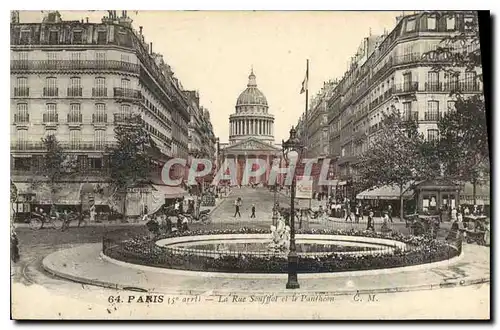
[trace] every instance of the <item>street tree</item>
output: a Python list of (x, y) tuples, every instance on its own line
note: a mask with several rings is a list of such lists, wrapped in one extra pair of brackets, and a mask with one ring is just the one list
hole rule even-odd
[(147, 182), (150, 174), (151, 166), (151, 158), (148, 151), (151, 146), (151, 139), (149, 134), (144, 127), (142, 119), (140, 115), (132, 114), (123, 117), (121, 122), (114, 128), (116, 143), (108, 149), (110, 170), (110, 180), (115, 194), (122, 197), (123, 205), (122, 214), (125, 215), (126, 205), (125, 201), (126, 197), (127, 189), (141, 183)]
[(399, 188), (400, 210), (401, 217), (403, 216), (404, 204), (404, 195), (417, 181), (424, 180), (433, 175), (432, 167), (422, 155), (424, 151), (432, 152), (433, 149), (424, 148), (424, 140), (423, 135), (418, 132), (418, 126), (416, 122), (412, 120), (407, 120), (401, 117), (400, 113), (393, 108), (391, 112), (383, 115), (379, 130), (375, 134), (368, 142), (369, 146), (366, 151), (361, 156), (359, 161), (355, 166), (358, 179), (364, 189), (373, 189), (384, 186), (391, 186)]
[(472, 182), (473, 186), (474, 204), (476, 199), (476, 187), (478, 180), (489, 175), (490, 167), (489, 147), (488, 138), (488, 130), (486, 121), (485, 104), (482, 96), (478, 95), (467, 98), (459, 97), (455, 103), (455, 109), (444, 114), (438, 124), (440, 139), (437, 147), (443, 166), (446, 175), (455, 180), (463, 182)]
[(34, 190), (45, 184), (49, 186), (52, 204), (56, 199), (55, 195), (62, 189), (65, 187), (65, 180), (76, 174), (77, 166), (77, 161), (75, 157), (65, 152), (63, 148), (55, 135), (51, 134), (41, 139), (42, 141), (44, 152), (42, 159), (42, 163), (36, 170), (33, 176), (31, 176), (31, 185)]

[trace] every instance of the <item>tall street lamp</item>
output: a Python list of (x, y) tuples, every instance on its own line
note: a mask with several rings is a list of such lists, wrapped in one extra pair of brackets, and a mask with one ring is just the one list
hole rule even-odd
[(295, 167), (303, 150), (303, 146), (297, 136), (296, 130), (292, 127), (290, 131), (290, 135), (288, 140), (282, 142), (282, 149), (284, 158), (290, 166), (294, 166), (290, 172), (292, 175), (292, 182), (290, 190), (291, 191), (290, 196), (290, 245), (288, 257), (288, 281), (286, 285), (286, 289), (298, 289), (299, 285), (297, 277), (298, 262), (298, 258), (296, 250), (295, 237), (295, 194), (296, 186)]

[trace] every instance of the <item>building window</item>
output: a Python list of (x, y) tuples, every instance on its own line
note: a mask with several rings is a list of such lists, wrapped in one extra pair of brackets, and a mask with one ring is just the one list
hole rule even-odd
[(68, 114), (68, 122), (73, 123), (80, 123), (82, 122), (81, 105), (77, 103), (74, 103), (70, 104), (70, 111)]
[(71, 61), (78, 62), (79, 62), (83, 60), (83, 52), (71, 52)]
[(121, 61), (124, 62), (130, 62), (130, 56), (127, 54), (121, 54)]
[[(14, 170), (23, 171), (30, 171), (31, 167), (31, 158), (19, 157), (15, 157), (14, 160), (13, 168)], [(25, 147), (27, 145), (25, 144), (23, 145), (19, 145), (21, 148), (21, 146)]]
[(90, 158), (90, 169), (95, 170), (99, 170), (103, 168), (103, 162), (102, 158), (98, 157), (100, 158)]
[(27, 144), (28, 138), (28, 130), (26, 129), (18, 129), (17, 132), (17, 140), (19, 145), (22, 146)]
[(439, 78), (439, 72), (433, 71), (429, 71), (428, 74), (428, 80), (426, 88), (427, 91), (440, 91)]
[(99, 44), (106, 44), (107, 40), (107, 35), (106, 31), (98, 31), (97, 42)]
[(446, 28), (448, 31), (453, 30), (455, 30), (455, 25), (456, 23), (454, 15), (446, 18)]
[(18, 77), (17, 80), (17, 87), (21, 89), (26, 88), (28, 87), (27, 78), (25, 77)]
[(17, 59), (20, 61), (28, 61), (28, 52), (18, 52), (17, 55)]
[(473, 17), (465, 17), (464, 20), (464, 27), (465, 31), (471, 31), (473, 27), (474, 23)]
[(59, 35), (58, 31), (50, 31), (49, 34), (49, 44), (58, 44), (59, 42)]
[(125, 90), (131, 89), (130, 88), (130, 80), (128, 79), (121, 79), (121, 88)]
[(73, 31), (73, 43), (77, 44), (81, 44), (82, 42), (82, 31)]
[(15, 120), (17, 122), (29, 122), (28, 105), (27, 103), (21, 103), (17, 104), (17, 109), (15, 117), (16, 117)]
[(74, 130), (70, 130), (70, 136), (69, 134), (70, 140), (70, 148), (73, 149), (79, 149), (81, 140), (81, 131), (78, 129), (72, 129)]
[(17, 97), (25, 97), (29, 96), (29, 94), (28, 81), (26, 77), (18, 77), (16, 82), (16, 86), (14, 89), (14, 95)]
[(411, 116), (412, 112), (412, 103), (410, 102), (403, 102), (403, 117), (405, 120), (409, 120)]
[(472, 71), (466, 71), (465, 74), (465, 83), (466, 91), (473, 91), (475, 90), (476, 80), (476, 72)]
[(77, 96), (82, 96), (81, 79), (82, 78), (77, 77), (73, 77), (71, 78), (70, 79), (70, 85), (68, 89), (68, 96), (76, 97)]
[(413, 18), (412, 19), (408, 19), (406, 25), (406, 32), (411, 32), (415, 31), (415, 24), (416, 20)]
[(80, 171), (86, 171), (86, 170), (88, 166), (88, 156), (86, 155), (78, 155), (77, 158), (78, 164)]
[(106, 140), (106, 131), (104, 130), (96, 130), (94, 134), (94, 138), (95, 148), (100, 150), (103, 149), (104, 149)]
[(425, 120), (436, 121), (439, 119), (439, 101), (428, 101), (427, 104), (427, 111), (425, 115)]
[(21, 31), (20, 34), (20, 44), (30, 44), (30, 41), (31, 31)]
[(438, 129), (428, 129), (427, 134), (427, 138), (429, 141), (433, 141), (437, 139), (438, 139), (438, 135), (439, 131)]
[(93, 122), (96, 123), (106, 123), (107, 121), (107, 117), (105, 104), (96, 104), (96, 111), (94, 115), (93, 113)]
[(124, 116), (130, 116), (131, 114), (130, 105), (122, 104), (124, 105), (121, 105), (120, 109), (120, 113)]
[(52, 52), (47, 52), (47, 59), (49, 63), (53, 63), (57, 62), (58, 58), (58, 53), (54, 51), (50, 51)]
[(98, 77), (96, 78), (95, 79), (95, 87), (93, 91), (93, 96), (98, 97), (103, 97), (107, 96), (106, 81), (106, 79), (102, 77)]
[(434, 15), (427, 17), (427, 26), (428, 30), (436, 30), (436, 16)]
[(53, 103), (50, 103), (46, 104), (46, 113), (43, 114), (43, 122), (58, 122), (58, 116), (57, 109), (57, 105)]
[(44, 96), (58, 96), (57, 79), (58, 78), (52, 77), (47, 77), (46, 80), (44, 91)]

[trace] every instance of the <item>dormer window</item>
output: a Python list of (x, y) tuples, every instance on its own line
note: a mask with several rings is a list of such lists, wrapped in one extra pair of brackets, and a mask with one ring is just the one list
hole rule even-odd
[(82, 31), (73, 31), (73, 43), (77, 44), (81, 44), (82, 42)]
[(450, 16), (446, 18), (446, 28), (448, 31), (455, 30), (456, 21), (454, 16)]
[(415, 22), (416, 22), (415, 18), (410, 18), (412, 19), (408, 19), (406, 23), (406, 32), (414, 32), (415, 30)]
[(431, 15), (427, 17), (427, 29), (430, 30), (436, 30), (436, 17), (435, 15)]

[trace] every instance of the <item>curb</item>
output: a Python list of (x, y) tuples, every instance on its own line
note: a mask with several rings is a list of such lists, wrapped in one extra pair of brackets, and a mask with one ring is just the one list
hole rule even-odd
[[(57, 269), (53, 264), (49, 262), (47, 256), (42, 261), (42, 267), (45, 271), (54, 276), (78, 283), (88, 284), (96, 286), (118, 290), (150, 292), (156, 293), (194, 295), (201, 295), (209, 293), (212, 295), (243, 294), (250, 294), (248, 293), (277, 295), (284, 294), (290, 294), (290, 290), (283, 289), (270, 291), (268, 290), (212, 290), (208, 289), (202, 290), (190, 289), (186, 290), (181, 288), (166, 291), (162, 288), (148, 287), (150, 288), (140, 288), (92, 278), (85, 278), (80, 276), (64, 273)], [(341, 295), (349, 295), (367, 293), (391, 293), (430, 290), (482, 284), (486, 283), (490, 283), (490, 277), (480, 277), (465, 280), (455, 279), (452, 281), (444, 281), (427, 284), (419, 284), (404, 286), (380, 288), (368, 289), (339, 289), (334, 291), (318, 290), (294, 290), (293, 292), (301, 294), (316, 294), (340, 296)], [(117, 261), (106, 256), (100, 250), (99, 257), (102, 261), (118, 264), (123, 262)], [(463, 254), (459, 257), (455, 258), (457, 262)]]
[(222, 205), (228, 197), (232, 195), (233, 190), (231, 189), (227, 195), (223, 198), (222, 197), (220, 203), (217, 204), (219, 205), (216, 205), (210, 210), (209, 215), (210, 215)]

